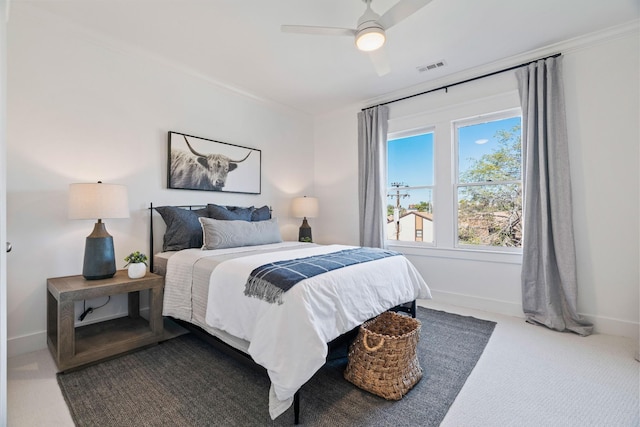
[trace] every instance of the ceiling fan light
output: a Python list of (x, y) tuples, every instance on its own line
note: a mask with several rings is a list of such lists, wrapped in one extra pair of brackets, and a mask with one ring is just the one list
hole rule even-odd
[(381, 28), (375, 27), (372, 27), (359, 31), (356, 37), (356, 45), (359, 50), (367, 52), (375, 51), (384, 45), (386, 39), (384, 30)]

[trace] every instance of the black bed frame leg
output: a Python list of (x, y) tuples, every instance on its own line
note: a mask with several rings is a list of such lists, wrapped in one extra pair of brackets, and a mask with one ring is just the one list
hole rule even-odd
[(299, 405), (300, 401), (299, 392), (298, 390), (294, 395), (294, 403), (293, 401), (294, 407), (294, 424), (297, 425), (299, 424)]
[(417, 317), (416, 300), (412, 300), (414, 301), (411, 304), (410, 313), (413, 318), (415, 318)]

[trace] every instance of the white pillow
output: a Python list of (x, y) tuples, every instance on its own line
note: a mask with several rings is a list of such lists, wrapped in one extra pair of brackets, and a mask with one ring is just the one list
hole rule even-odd
[(203, 232), (203, 250), (210, 249), (218, 249), (257, 245), (282, 242), (282, 240), (278, 224), (275, 218), (269, 220), (252, 222), (239, 220), (218, 220), (200, 216), (199, 220), (202, 226)]

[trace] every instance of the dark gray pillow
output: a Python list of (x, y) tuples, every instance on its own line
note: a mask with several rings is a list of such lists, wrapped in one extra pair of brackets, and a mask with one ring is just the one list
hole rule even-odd
[(259, 208), (253, 210), (251, 214), (251, 221), (262, 221), (271, 219), (271, 212), (269, 207), (265, 205)]
[(245, 208), (238, 207), (232, 206), (227, 207), (219, 205), (213, 204), (208, 204), (207, 207), (208, 217), (219, 220), (236, 220), (251, 221), (251, 214), (254, 209), (253, 207)]
[(207, 216), (207, 209), (190, 210), (171, 206), (164, 206), (155, 208), (161, 215), (166, 225), (166, 229), (163, 242), (163, 251), (174, 251), (192, 248), (200, 248), (203, 244), (203, 230), (198, 218)]

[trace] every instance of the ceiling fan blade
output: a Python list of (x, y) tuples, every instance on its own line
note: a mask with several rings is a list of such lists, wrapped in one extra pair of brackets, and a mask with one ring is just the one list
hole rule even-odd
[(400, 0), (382, 15), (378, 21), (385, 30), (390, 28), (411, 15), (432, 1), (433, 0)]
[(383, 47), (369, 53), (369, 56), (376, 72), (378, 76), (382, 77), (390, 72), (390, 66), (388, 58), (385, 51)]
[(355, 36), (356, 31), (353, 29), (330, 27), (309, 26), (295, 25), (281, 25), (281, 32), (293, 33), (297, 33), (319, 35), (349, 36)]

